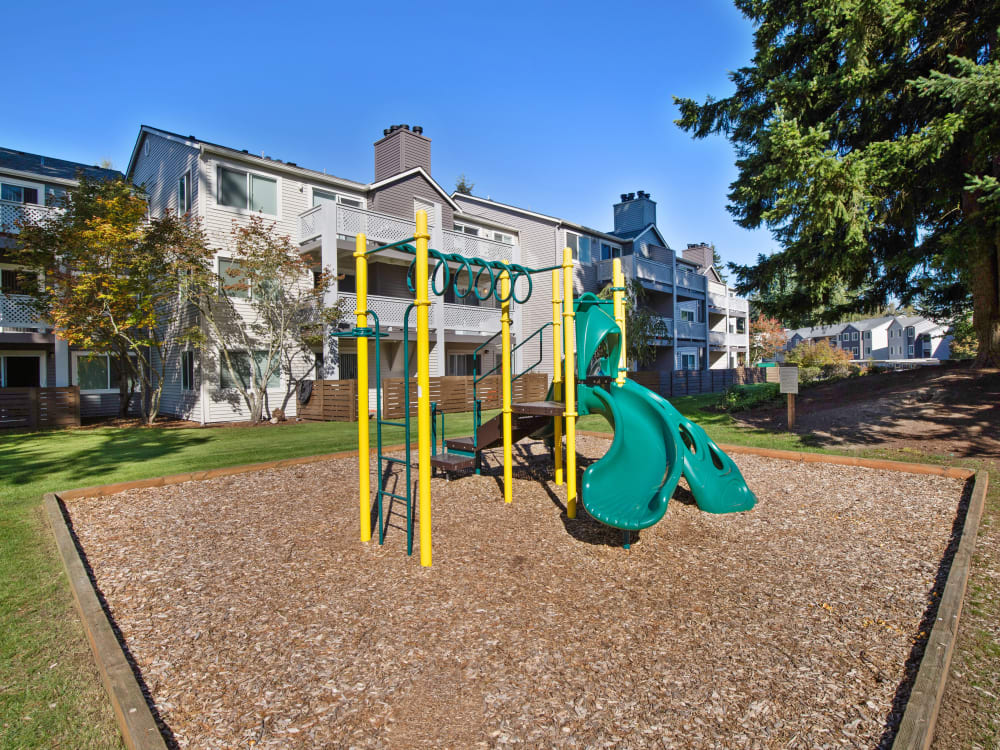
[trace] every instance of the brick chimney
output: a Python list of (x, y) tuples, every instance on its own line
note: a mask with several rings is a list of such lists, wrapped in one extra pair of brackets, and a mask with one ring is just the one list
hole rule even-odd
[(423, 128), (415, 125), (412, 130), (408, 124), (391, 126), (383, 131), (385, 136), (374, 144), (375, 169), (374, 180), (376, 182), (420, 166), (429, 174), (431, 173), (431, 140), (423, 135)]
[(613, 206), (614, 218), (614, 233), (622, 233), (640, 230), (651, 224), (656, 224), (656, 203), (652, 201), (649, 194), (641, 190), (636, 193), (621, 194), (621, 201)]

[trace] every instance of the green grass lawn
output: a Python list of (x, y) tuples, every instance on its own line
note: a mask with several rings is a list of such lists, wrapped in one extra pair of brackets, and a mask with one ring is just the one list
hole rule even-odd
[[(356, 449), (356, 425), (344, 423), (301, 423), (274, 427), (193, 429), (105, 428), (0, 436), (0, 700), (0, 748), (81, 748), (122, 746), (115, 723), (86, 644), (40, 504), (43, 492), (307, 455)], [(709, 395), (674, 399), (673, 404), (701, 425), (717, 442), (796, 450), (822, 450), (800, 436), (743, 427), (729, 415), (709, 410), (719, 396)], [(870, 450), (850, 453), (905, 460), (955, 464), (951, 457)], [(449, 415), (445, 433), (454, 438), (471, 432), (471, 415)], [(975, 588), (973, 605), (997, 610), (996, 586), (990, 585), (977, 596)], [(1000, 477), (995, 474), (986, 518), (996, 518), (1000, 504)], [(579, 429), (609, 431), (602, 417), (588, 416), (579, 420)], [(386, 429), (385, 444), (403, 442), (400, 429)], [(986, 654), (983, 668), (996, 668), (996, 660)], [(960, 461), (960, 465), (976, 466), (976, 462)]]

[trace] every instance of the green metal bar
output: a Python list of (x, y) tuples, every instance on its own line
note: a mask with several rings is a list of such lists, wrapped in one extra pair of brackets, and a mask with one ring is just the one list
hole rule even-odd
[[(381, 339), (380, 324), (377, 314), (369, 309), (367, 313), (375, 320), (375, 349), (376, 371), (376, 434), (378, 465), (378, 479), (377, 502), (379, 525), (379, 545), (384, 544), (384, 532), (385, 526), (383, 518), (383, 489), (385, 481), (382, 462), (383, 457), (382, 444), (381, 384), (380, 369), (381, 360), (380, 353), (380, 343)], [(359, 388), (368, 388), (368, 383), (358, 383)]]
[(410, 448), (411, 444), (409, 382), (409, 348), (408, 343), (410, 314), (415, 308), (415, 303), (410, 303), (404, 313), (403, 338), (404, 344), (404, 394), (405, 436), (406, 454), (407, 458), (406, 471), (407, 556), (412, 556), (413, 538), (412, 487), (411, 473), (412, 469)]
[(371, 255), (383, 251), (393, 249), (401, 249), (411, 254), (415, 254), (415, 248), (408, 243), (412, 243), (415, 239), (413, 236), (390, 244), (374, 248), (365, 252), (365, 256)]

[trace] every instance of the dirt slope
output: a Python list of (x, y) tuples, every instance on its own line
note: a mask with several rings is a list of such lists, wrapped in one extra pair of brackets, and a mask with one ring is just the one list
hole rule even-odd
[[(847, 380), (804, 390), (797, 398), (797, 433), (811, 433), (816, 444), (826, 446), (851, 444), (899, 449), (918, 448), (922, 451), (966, 457), (1000, 458), (1000, 371), (978, 371), (961, 366), (930, 367)], [(786, 418), (783, 404), (773, 408), (758, 410), (740, 418), (746, 423), (771, 430), (784, 428)]]

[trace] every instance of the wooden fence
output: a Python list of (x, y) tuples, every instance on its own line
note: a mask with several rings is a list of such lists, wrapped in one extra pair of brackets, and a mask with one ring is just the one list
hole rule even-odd
[[(471, 376), (430, 377), (430, 401), (436, 402), (439, 410), (450, 413), (471, 411), (473, 407), (473, 380)], [(544, 400), (548, 387), (548, 374), (529, 372), (513, 382), (512, 403)], [(383, 417), (389, 419), (403, 419), (405, 409), (404, 396), (404, 378), (385, 378), (383, 382)], [(500, 375), (486, 377), (476, 385), (476, 395), (482, 402), (483, 409), (499, 409), (501, 405)], [(411, 416), (416, 415), (417, 403), (416, 381), (412, 378), (409, 382)]]
[(628, 377), (665, 397), (671, 397), (723, 392), (732, 384), (764, 383), (767, 369), (763, 368), (742, 368), (707, 370), (682, 370), (670, 372), (651, 371), (629, 372)]
[(314, 380), (311, 396), (307, 404), (297, 404), (297, 414), (300, 419), (307, 421), (357, 421), (357, 380)]
[(80, 426), (80, 403), (79, 388), (76, 386), (43, 388), (32, 387), (14, 388), (0, 388), (0, 429), (12, 429), (16, 428), (37, 429), (76, 426)]

